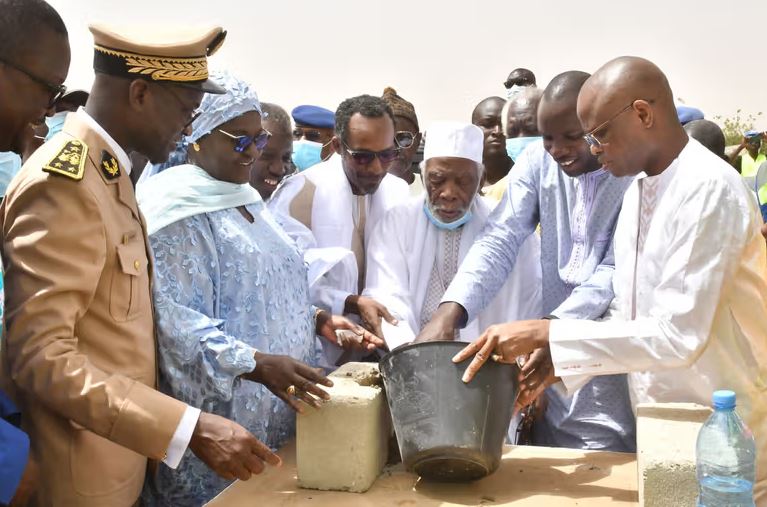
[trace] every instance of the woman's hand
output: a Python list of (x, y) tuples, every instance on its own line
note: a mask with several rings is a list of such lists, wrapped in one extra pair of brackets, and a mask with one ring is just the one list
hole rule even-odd
[(320, 408), (320, 400), (330, 400), (330, 395), (316, 384), (320, 384), (329, 387), (333, 385), (332, 381), (320, 373), (322, 369), (315, 369), (288, 356), (267, 354), (256, 352), (254, 356), (256, 363), (256, 368), (249, 374), (242, 376), (247, 379), (265, 385), (269, 390), (299, 413), (304, 412), (299, 400), (315, 408)]

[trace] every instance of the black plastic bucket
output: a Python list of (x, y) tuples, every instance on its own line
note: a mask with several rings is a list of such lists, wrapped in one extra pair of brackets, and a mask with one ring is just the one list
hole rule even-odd
[(517, 366), (488, 361), (468, 385), (460, 380), (470, 360), (457, 364), (452, 363), (451, 358), (467, 344), (460, 342), (439, 341), (413, 344), (399, 348), (381, 358), (380, 367), (402, 459), (407, 469), (426, 479), (450, 482), (472, 481), (493, 473), (499, 466), (503, 446), (508, 430), (517, 389)]

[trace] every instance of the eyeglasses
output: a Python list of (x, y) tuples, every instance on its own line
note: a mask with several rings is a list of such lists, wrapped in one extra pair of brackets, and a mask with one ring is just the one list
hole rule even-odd
[(259, 151), (263, 151), (267, 144), (272, 134), (268, 131), (264, 129), (256, 135), (251, 137), (251, 136), (242, 135), (238, 136), (227, 132), (221, 129), (217, 129), (217, 131), (236, 141), (234, 151), (242, 154), (251, 144), (255, 144), (256, 149)]
[(417, 134), (409, 131), (400, 131), (396, 132), (394, 137), (397, 144), (399, 148), (405, 149), (409, 148), (414, 144)]
[[(599, 148), (607, 144), (597, 138), (597, 133), (622, 114), (627, 111), (633, 108), (635, 103), (639, 100), (644, 100), (642, 99), (635, 99), (633, 101), (610, 118), (593, 129), (582, 137), (590, 147)], [(645, 100), (645, 102), (652, 104), (654, 100)]]
[(342, 141), (342, 143), (346, 151), (352, 158), (357, 165), (363, 166), (371, 164), (375, 158), (378, 158), (383, 165), (389, 164), (398, 158), (400, 151), (399, 147), (390, 148), (376, 152), (367, 150), (351, 150), (346, 143)]
[[(170, 86), (165, 86), (158, 84), (161, 88), (167, 91), (178, 103), (182, 108), (183, 111), (189, 109), (189, 105), (184, 102), (181, 97), (180, 97), (174, 92)], [(190, 119), (183, 125), (182, 131), (187, 129), (202, 113), (202, 111), (196, 108), (191, 110), (190, 115)]]
[(48, 90), (50, 97), (47, 106), (49, 108), (53, 106), (66, 92), (66, 86), (62, 84), (56, 85), (49, 82), (44, 79), (39, 77), (22, 67), (1, 58), (0, 60), (3, 64), (24, 74), (33, 81)]
[(196, 110), (192, 112), (192, 116), (191, 117), (184, 126), (182, 130), (183, 131), (187, 129), (194, 121), (202, 115), (203, 111), (199, 110)]
[(309, 129), (301, 127), (296, 127), (293, 131), (293, 139), (297, 141), (304, 138), (309, 141), (316, 142), (322, 142), (322, 134), (319, 130), (313, 129)]

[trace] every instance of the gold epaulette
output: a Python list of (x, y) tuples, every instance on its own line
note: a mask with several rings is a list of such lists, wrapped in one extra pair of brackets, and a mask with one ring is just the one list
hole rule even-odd
[(85, 165), (87, 159), (88, 147), (82, 140), (74, 139), (67, 142), (58, 152), (41, 170), (49, 173), (61, 175), (78, 181), (83, 178)]

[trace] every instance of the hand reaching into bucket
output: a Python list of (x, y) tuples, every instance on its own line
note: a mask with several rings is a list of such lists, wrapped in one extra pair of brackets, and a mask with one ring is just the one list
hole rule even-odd
[(434, 341), (451, 341), (455, 340), (456, 330), (467, 318), (465, 309), (457, 303), (453, 302), (443, 302), (438, 307), (431, 319), (423, 328), (415, 339), (415, 343)]
[(544, 348), (548, 350), (549, 326), (550, 320), (526, 320), (490, 326), (477, 340), (467, 346), (453, 357), (453, 362), (458, 363), (463, 361), (474, 355), (473, 359), (467, 368), (463, 376), (463, 381), (468, 383), (485, 363), (489, 358), (499, 362), (515, 363), (518, 356), (529, 354), (537, 349)]

